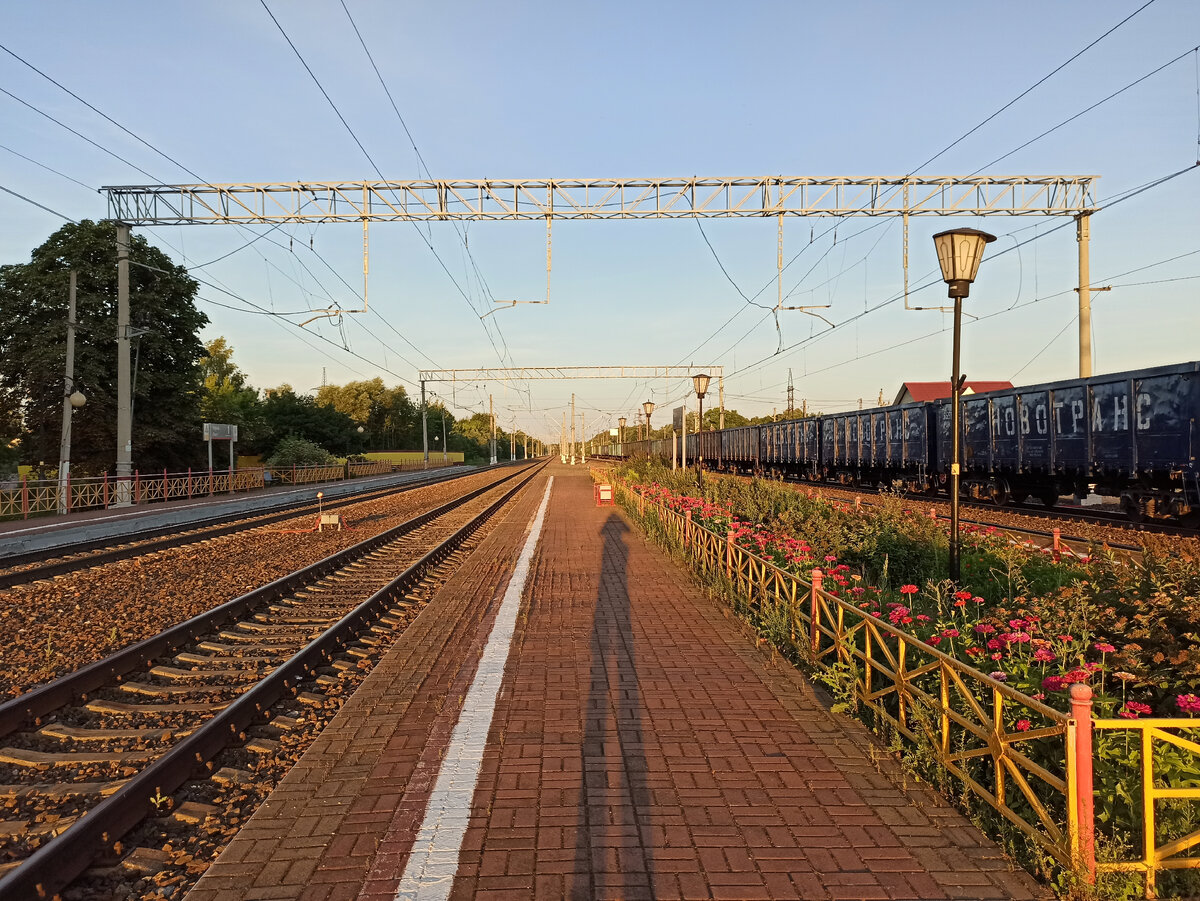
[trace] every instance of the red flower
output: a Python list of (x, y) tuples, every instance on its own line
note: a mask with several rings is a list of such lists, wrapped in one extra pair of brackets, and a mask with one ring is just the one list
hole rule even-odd
[(916, 585), (910, 584), (905, 584), (899, 589), (900, 593), (907, 595), (916, 593), (920, 590)]
[(1029, 731), (1032, 725), (1030, 719), (1023, 718), (1016, 721), (1015, 728), (1019, 731), (1024, 732)]

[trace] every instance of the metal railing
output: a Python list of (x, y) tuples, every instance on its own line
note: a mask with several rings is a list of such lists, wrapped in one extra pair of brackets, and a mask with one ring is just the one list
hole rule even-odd
[[(1019, 830), (1046, 853), (1091, 883), (1098, 873), (1137, 873), (1147, 898), (1155, 898), (1160, 870), (1200, 869), (1200, 857), (1185, 856), (1200, 843), (1200, 722), (1190, 718), (1105, 719), (1092, 716), (1092, 689), (1084, 683), (1070, 686), (1070, 714), (1060, 712), (947, 654), (823, 589), (824, 572), (813, 568), (808, 581), (737, 545), (732, 533), (721, 535), (692, 521), (691, 511), (678, 512), (605, 473), (604, 480), (615, 484), (619, 498), (645, 521), (651, 515), (668, 539), (689, 554), (702, 572), (724, 578), (761, 620), (779, 627), (784, 637), (811, 665), (838, 676), (841, 692), (872, 712), (874, 726), (932, 754), (935, 765)], [(1121, 769), (1138, 775), (1126, 787), (1140, 848), (1132, 850), (1109, 838), (1097, 862), (1094, 811), (1097, 787), (1094, 770), (1099, 761), (1103, 779), (1119, 778)], [(1165, 824), (1161, 806), (1174, 804), (1172, 823)], [(1159, 784), (1168, 766), (1175, 784)]]
[(227, 470), (191, 470), (176, 473), (146, 474), (138, 472), (123, 482), (110, 475), (80, 478), (31, 480), (25, 477), (0, 483), (0, 521), (107, 508), (126, 496), (134, 505), (252, 491), (274, 484), (297, 485), (343, 480), (348, 478), (422, 469), (424, 463), (396, 464), (384, 462), (363, 462), (346, 464)]

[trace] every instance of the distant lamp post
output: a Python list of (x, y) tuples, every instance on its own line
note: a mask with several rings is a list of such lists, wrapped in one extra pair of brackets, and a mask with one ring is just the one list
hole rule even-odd
[(651, 401), (647, 400), (642, 405), (646, 420), (646, 440), (649, 442), (650, 438), (651, 424), (650, 426), (651, 415), (654, 410), (656, 405)]
[(626, 425), (627, 419), (626, 417), (621, 417), (618, 419), (619, 427), (619, 444), (623, 445), (624, 441), (624, 429)]
[(695, 374), (693, 378), (694, 388), (699, 402), (699, 417), (697, 433), (697, 455), (698, 483), (702, 489), (703, 456), (703, 441), (702, 437), (703, 427), (703, 401), (709, 385), (710, 379), (709, 374)]
[(960, 341), (962, 300), (969, 295), (970, 286), (976, 277), (986, 244), (996, 240), (995, 236), (976, 229), (964, 228), (937, 233), (933, 238), (943, 278), (948, 286), (948, 294), (954, 301), (952, 380), (950, 493), (951, 513), (949, 548), (949, 576), (956, 583), (960, 581), (959, 493), (961, 466), (960, 427), (960, 403), (962, 387), (966, 377), (960, 375)]

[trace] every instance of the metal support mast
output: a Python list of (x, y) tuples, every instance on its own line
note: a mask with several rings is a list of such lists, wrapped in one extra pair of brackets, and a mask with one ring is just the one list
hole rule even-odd
[(1090, 298), (1089, 244), (1090, 232), (1090, 214), (1085, 212), (1076, 217), (1077, 225), (1078, 257), (1079, 299), (1078, 331), (1079, 337), (1079, 376), (1083, 378), (1092, 376), (1091, 317)]
[(118, 367), (117, 390), (117, 415), (116, 486), (114, 507), (130, 506), (132, 502), (131, 482), (132, 476), (132, 404), (130, 348), (129, 251), (130, 225), (119, 221), (116, 225), (118, 292), (117, 357)]
[(59, 514), (66, 514), (69, 508), (71, 440), (72, 418), (74, 406), (70, 400), (74, 390), (74, 364), (76, 323), (76, 303), (77, 273), (73, 268), (69, 274), (69, 296), (63, 402), (62, 407), (62, 423), (60, 444), (59, 481)]

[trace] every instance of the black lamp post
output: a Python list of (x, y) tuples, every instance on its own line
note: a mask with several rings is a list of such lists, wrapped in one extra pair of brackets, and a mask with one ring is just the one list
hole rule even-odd
[(624, 429), (626, 425), (627, 419), (626, 417), (620, 417), (618, 421), (619, 423), (619, 444), (623, 446), (624, 440)]
[(650, 423), (651, 415), (654, 410), (656, 405), (651, 401), (647, 400), (642, 404), (646, 419), (646, 440), (650, 441), (650, 432), (651, 428)]
[(697, 456), (698, 484), (702, 490), (703, 480), (703, 442), (702, 438), (703, 426), (703, 402), (711, 377), (707, 374), (697, 374), (693, 376), (694, 389), (698, 399), (699, 409), (699, 416), (697, 434)]
[(958, 583), (960, 579), (959, 492), (961, 465), (960, 428), (960, 404), (962, 385), (966, 377), (960, 375), (960, 343), (962, 299), (969, 295), (969, 289), (976, 276), (986, 244), (996, 240), (995, 236), (976, 229), (967, 228), (942, 232), (933, 236), (943, 278), (948, 285), (948, 296), (954, 300), (952, 387), (950, 491), (951, 515), (949, 546), (949, 574), (952, 581)]

